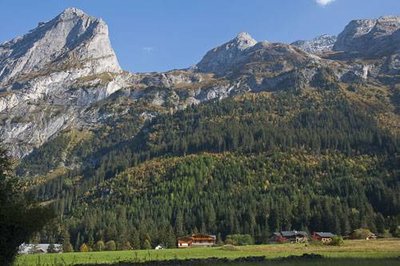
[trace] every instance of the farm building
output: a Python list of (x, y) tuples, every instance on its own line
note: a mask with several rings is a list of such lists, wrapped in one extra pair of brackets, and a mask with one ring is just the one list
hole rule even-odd
[(308, 241), (308, 236), (307, 232), (303, 231), (299, 231), (293, 230), (295, 231), (287, 231), (275, 232), (271, 238), (271, 242), (280, 243), (286, 242), (297, 243), (303, 243)]
[(324, 243), (330, 243), (332, 240), (336, 235), (333, 234), (329, 232), (314, 232), (312, 236), (313, 239), (319, 241), (320, 241)]
[(187, 248), (192, 246), (192, 237), (188, 236), (184, 237), (182, 237), (178, 238), (178, 248)]
[(215, 245), (216, 241), (216, 236), (214, 235), (198, 234), (194, 234), (191, 236), (182, 237), (178, 238), (178, 248), (198, 247), (211, 246)]

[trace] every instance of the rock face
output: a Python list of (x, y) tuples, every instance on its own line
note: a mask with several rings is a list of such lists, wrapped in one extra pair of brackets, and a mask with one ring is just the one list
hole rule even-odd
[(198, 69), (203, 72), (211, 72), (219, 74), (222, 74), (226, 72), (226, 69), (230, 69), (236, 64), (241, 62), (245, 58), (246, 50), (247, 50), (257, 44), (257, 41), (255, 40), (247, 33), (242, 32), (237, 35), (234, 39), (220, 46), (209, 51), (197, 65)]
[(337, 88), (337, 82), (362, 84), (372, 78), (378, 83), (381, 74), (391, 82), (396, 82), (400, 71), (399, 54), (397, 54), (399, 20), (395, 17), (386, 17), (375, 20), (361, 20), (350, 23), (339, 37), (333, 48), (348, 53), (371, 54), (390, 53), (390, 56), (372, 62), (359, 59), (350, 62), (345, 60), (324, 58), (323, 53), (331, 49), (335, 37), (324, 35), (310, 41), (299, 41), (291, 45), (279, 43), (258, 42), (246, 33), (240, 33), (232, 40), (209, 51), (193, 69), (179, 70), (162, 73), (135, 74), (122, 71), (109, 41), (107, 25), (100, 19), (94, 18), (75, 8), (69, 8), (49, 22), (42, 23), (27, 34), (0, 45), (0, 135), (15, 157), (22, 158), (62, 133), (71, 129), (91, 131), (116, 127), (117, 123), (134, 119), (135, 127), (140, 127), (144, 121), (163, 113), (170, 113), (206, 101), (225, 98), (245, 92), (296, 90), (304, 88), (326, 89)]
[(22, 36), (5, 43), (0, 46), (0, 85), (5, 85), (17, 81), (26, 79), (30, 76), (44, 74), (60, 70), (78, 69), (88, 75), (106, 72), (120, 72), (120, 68), (115, 53), (111, 47), (108, 35), (108, 28), (104, 21), (89, 16), (80, 10), (73, 8), (69, 8), (52, 20), (46, 23), (41, 23), (37, 28)]
[(328, 35), (325, 34), (317, 37), (311, 40), (301, 40), (291, 43), (291, 45), (295, 46), (308, 53), (319, 54), (330, 51), (332, 50), (337, 38), (336, 36)]
[[(74, 8), (68, 8), (54, 19), (45, 23), (41, 23), (27, 34), (0, 45), (0, 117), (1, 125), (0, 132), (6, 143), (10, 144), (13, 155), (20, 157), (30, 152), (33, 147), (40, 145), (63, 129), (76, 122), (80, 112), (91, 103), (102, 99), (119, 89), (118, 81), (113, 80), (122, 72), (109, 40), (107, 26), (102, 20), (89, 16), (82, 11)], [(85, 90), (89, 86), (93, 90)]]
[(218, 76), (233, 76), (262, 74), (271, 77), (293, 70), (294, 68), (303, 66), (310, 62), (316, 60), (313, 56), (306, 53), (289, 45), (280, 43), (257, 42), (246, 33), (240, 33), (236, 38), (220, 46), (209, 51), (197, 65), (195, 69), (200, 72), (208, 72), (216, 74)]
[(355, 20), (350, 22), (345, 28), (343, 32), (339, 34), (337, 41), (334, 46), (334, 51), (342, 51), (363, 56), (375, 57), (389, 55), (399, 51), (400, 47), (400, 17), (391, 16), (387, 16), (376, 19)]

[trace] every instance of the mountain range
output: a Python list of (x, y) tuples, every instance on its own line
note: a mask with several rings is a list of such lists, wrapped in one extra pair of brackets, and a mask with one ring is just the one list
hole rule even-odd
[[(255, 41), (248, 33), (240, 33), (233, 39), (209, 51), (194, 67), (160, 73), (132, 73), (122, 70), (110, 42), (106, 23), (75, 8), (68, 8), (52, 20), (39, 25), (28, 33), (0, 45), (0, 133), (4, 143), (17, 160), (17, 174), (26, 180), (26, 187), (36, 198), (55, 206), (76, 248), (85, 242), (104, 239), (142, 243), (147, 236), (156, 244), (161, 233), (179, 235), (195, 231), (220, 233), (223, 237), (231, 233), (251, 233), (260, 243), (268, 230), (288, 229), (324, 230), (343, 233), (364, 225), (382, 233), (385, 229), (396, 233), (400, 224), (399, 134), (400, 126), (400, 17), (388, 16), (379, 19), (352, 20), (338, 36), (323, 35), (308, 41), (297, 41), (291, 44)], [(60, 237), (60, 232), (44, 232), (42, 238)], [(124, 239), (126, 234), (140, 238)], [(297, 213), (304, 207), (305, 214)]]

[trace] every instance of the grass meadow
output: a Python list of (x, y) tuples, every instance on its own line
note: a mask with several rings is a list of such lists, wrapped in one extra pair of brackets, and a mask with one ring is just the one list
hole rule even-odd
[[(351, 265), (382, 266), (386, 265), (391, 266), (400, 266), (400, 239), (382, 239), (378, 240), (351, 240), (345, 241), (344, 245), (339, 247), (305, 244), (283, 244), (257, 245), (229, 248), (222, 247), (204, 248), (178, 249), (149, 250), (116, 251), (100, 252), (49, 254), (19, 255), (14, 266), (43, 266), (54, 265), (58, 266), (84, 264), (111, 264), (121, 262), (140, 262), (193, 259), (220, 258), (224, 258), (233, 259), (252, 256), (264, 256), (268, 259), (277, 259), (295, 255), (302, 255), (306, 253), (318, 254), (323, 256), (327, 259), (317, 259), (309, 261), (298, 260), (274, 260), (262, 263), (262, 265), (303, 265), (344, 266)], [(230, 264), (228, 265), (260, 265), (260, 263), (238, 263)]]

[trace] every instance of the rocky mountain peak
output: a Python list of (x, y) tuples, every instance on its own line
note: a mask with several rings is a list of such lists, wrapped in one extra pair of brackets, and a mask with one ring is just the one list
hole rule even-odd
[(119, 72), (120, 68), (115, 54), (111, 46), (108, 34), (108, 28), (104, 21), (90, 16), (86, 14), (81, 10), (74, 8), (68, 8), (51, 21), (41, 23), (27, 34), (0, 45), (0, 85), (5, 86), (16, 81), (25, 80), (31, 77), (36, 77), (44, 73), (63, 71), (69, 69), (78, 69), (86, 74), (93, 74), (105, 72)]
[(209, 51), (197, 65), (197, 69), (203, 72), (207, 72), (222, 73), (227, 69), (228, 69), (242, 59), (244, 55), (246, 50), (256, 45), (257, 41), (252, 38), (249, 33), (241, 32), (235, 38), (224, 44)]
[(249, 33), (245, 32), (240, 32), (236, 37), (236, 38), (231, 41), (231, 44), (233, 44), (233, 46), (238, 48), (239, 50), (243, 50), (253, 46), (257, 43), (257, 41), (253, 39), (251, 35)]
[(71, 7), (70, 8), (66, 8), (58, 17), (59, 19), (64, 20), (72, 19), (75, 17), (82, 17), (84, 16), (89, 17), (85, 12), (77, 8)]
[(336, 41), (337, 37), (331, 35), (323, 34), (311, 40), (301, 40), (291, 43), (291, 45), (295, 46), (306, 52), (311, 53), (315, 53), (317, 54), (332, 50), (333, 47)]
[[(115, 80), (122, 72), (110, 43), (107, 24), (102, 20), (88, 15), (81, 10), (74, 8), (68, 8), (50, 21), (41, 23), (27, 34), (0, 45), (0, 135), (10, 147), (11, 153), (17, 157), (22, 157), (62, 130), (83, 123), (82, 111), (93, 103), (102, 100), (121, 88)], [(91, 90), (84, 90), (90, 86)]]
[(353, 54), (356, 54), (364, 56), (373, 57), (392, 54), (400, 49), (400, 17), (396, 16), (385, 16), (377, 19), (364, 19), (351, 21), (339, 35), (333, 49), (336, 51), (341, 51)]

